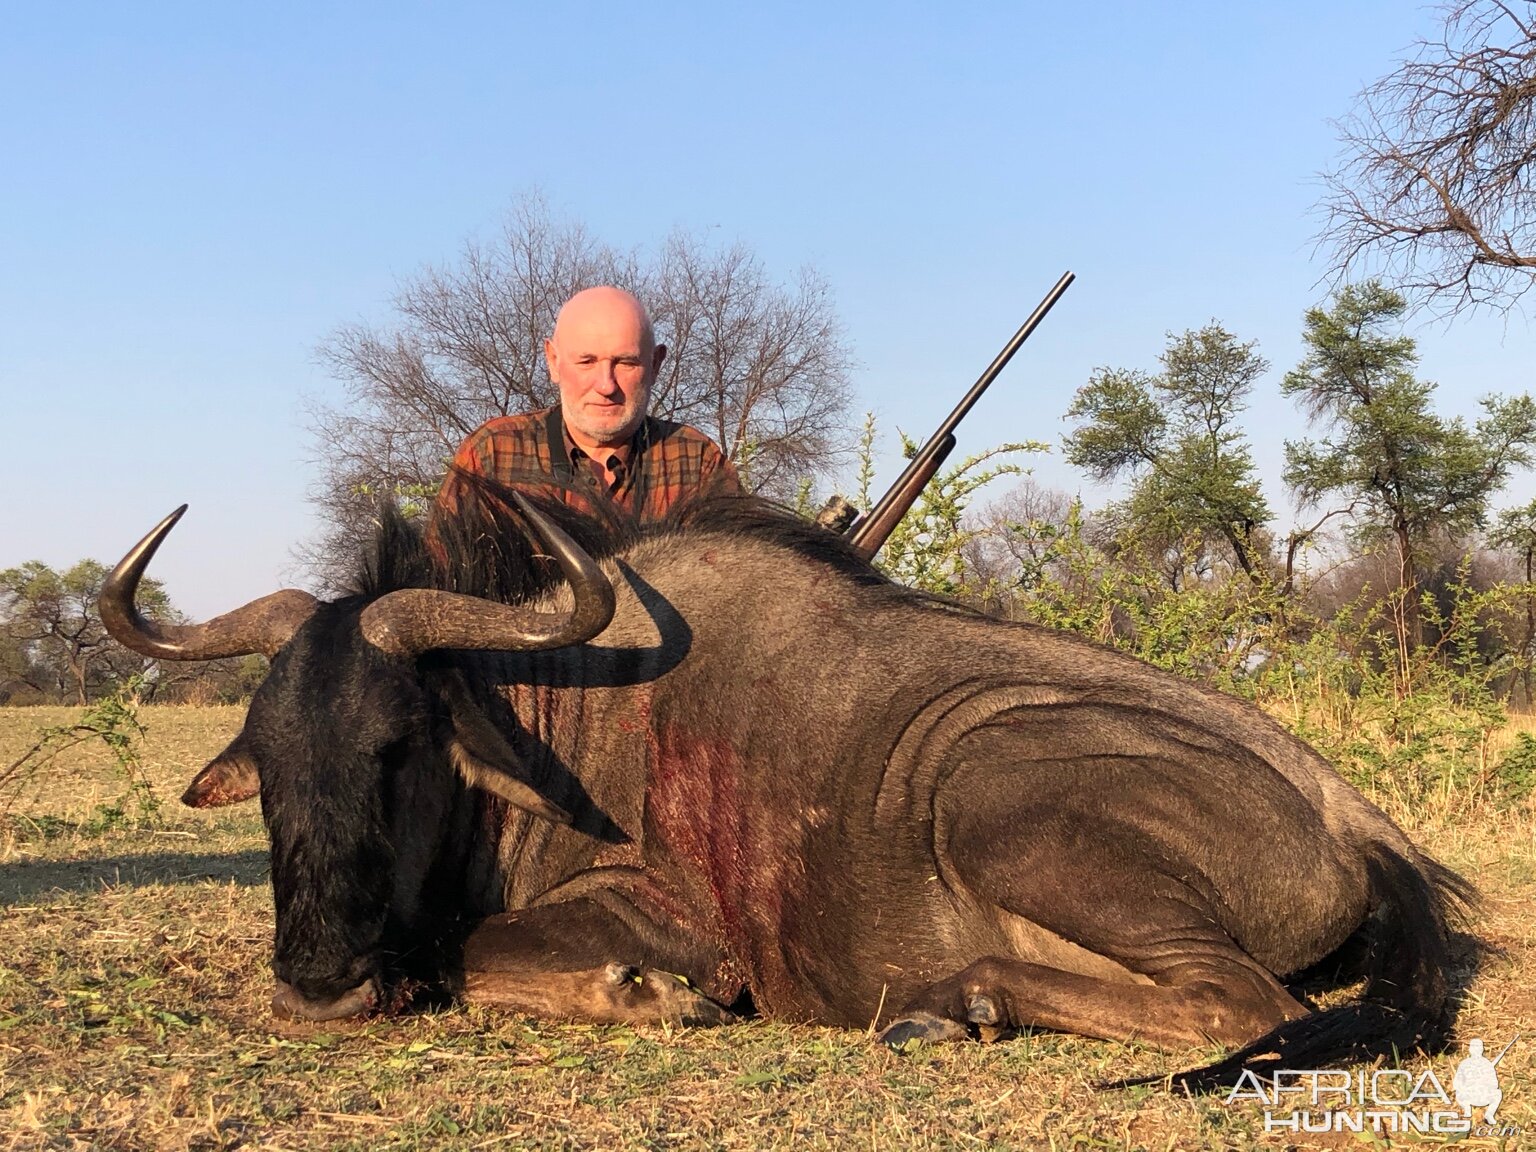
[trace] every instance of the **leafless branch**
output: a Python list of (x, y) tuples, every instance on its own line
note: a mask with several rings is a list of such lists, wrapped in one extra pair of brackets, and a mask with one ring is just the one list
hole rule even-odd
[(1356, 109), (1338, 125), (1345, 152), (1341, 164), (1325, 177), (1330, 191), (1323, 203), (1328, 218), (1321, 240), (1333, 253), (1332, 272), (1339, 278), (1366, 271), (1383, 276), (1435, 311), (1448, 314), (1483, 306), (1507, 310), (1536, 282), (1536, 0), (1462, 0), (1447, 7), (1440, 36), (1419, 42), (1411, 56), (1360, 95)]
[(791, 285), (776, 284), (746, 247), (714, 248), (682, 232), (672, 236), (654, 260), (595, 241), (579, 224), (557, 222), (536, 196), (516, 204), (495, 242), (467, 244), (453, 266), (428, 269), (399, 287), (387, 330), (361, 323), (340, 327), (319, 350), (320, 359), (346, 387), (343, 403), (311, 405), (309, 415), (320, 479), (313, 494), (325, 525), (323, 537), (303, 550), (297, 559), (330, 588), (347, 579), (379, 497), (426, 499), (436, 488), (455, 447), (487, 418), (547, 406), (558, 398), (546, 371), (542, 347), (562, 303), (579, 289), (603, 282), (628, 287), (645, 300), (668, 356), (652, 393), (652, 414), (694, 424), (718, 440), (756, 489), (787, 498), (800, 477), (822, 475), (840, 460), (847, 442), (850, 354), (827, 284), (808, 268)]

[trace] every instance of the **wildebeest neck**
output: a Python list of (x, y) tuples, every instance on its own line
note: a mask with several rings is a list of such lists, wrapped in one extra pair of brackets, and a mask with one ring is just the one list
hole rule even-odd
[[(501, 657), (498, 673), (532, 772), (544, 787), (558, 787), (561, 776), (578, 778), (594, 806), (621, 828), (628, 843), (600, 850), (582, 861), (624, 868), (644, 859), (677, 861), (660, 872), (690, 886), (672, 905), (708, 919), (688, 926), (702, 938), (722, 940), (744, 970), (783, 974), (787, 961), (761, 953), (758, 942), (774, 940), (786, 890), (803, 883), (801, 846), (808, 835), (820, 835), (822, 791), (862, 786), (833, 768), (864, 741), (854, 721), (839, 644), (846, 651), (857, 614), (847, 599), (865, 592), (847, 587), (811, 563), (740, 538), (699, 536), (646, 543), (609, 563), (619, 597), (614, 622), (595, 642), (559, 652)], [(509, 908), (540, 897), (575, 861), (560, 850), (565, 830), (538, 829), (523, 821), (508, 830), (504, 854)], [(826, 728), (786, 740), (797, 719), (817, 707), (830, 718)], [(730, 1000), (732, 972), (721, 971), (718, 986)], [(820, 650), (827, 658), (812, 662), (790, 656)]]
[[(501, 852), (505, 881), (505, 905), (516, 908), (589, 862), (604, 846), (635, 842), (639, 838), (651, 704), (658, 690), (668, 686), (693, 646), (693, 629), (662, 592), (623, 560), (606, 564), (618, 593), (619, 607), (612, 625), (596, 641), (553, 652), (484, 654), (468, 659), (469, 681), (480, 689), (479, 707), (507, 733), (524, 779), (540, 794), (573, 815), (569, 831), (509, 813)], [(566, 593), (562, 589), (536, 606), (558, 611)], [(447, 654), (439, 659), (463, 662), (467, 654)]]

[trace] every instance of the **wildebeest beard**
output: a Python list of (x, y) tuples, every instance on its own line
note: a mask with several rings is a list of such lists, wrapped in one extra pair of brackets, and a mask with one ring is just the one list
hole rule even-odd
[[(398, 973), (427, 973), (466, 997), (525, 1011), (598, 1020), (715, 1022), (745, 993), (769, 1016), (861, 1026), (877, 1017), (892, 1044), (1038, 1026), (1175, 1047), (1217, 1040), (1301, 1066), (1346, 1049), (1438, 1043), (1448, 1028), (1447, 915), (1465, 886), (1429, 860), (1318, 756), (1252, 707), (1067, 635), (999, 621), (889, 583), (835, 536), (751, 500), (697, 499), (650, 528), (515, 497), (480, 480), (458, 515), (423, 534), (387, 510), (359, 585), (332, 604), (262, 609), (258, 629), (274, 656), (240, 739), (207, 770), (219, 779), (194, 795), (237, 796), (240, 771), (257, 774), (272, 841), (279, 1013), (346, 1016), (382, 1003)], [(1279, 980), (1348, 953), (1362, 955), (1369, 1002), (1312, 1014)], [(118, 606), (112, 617), (141, 650), (210, 651), (198, 636), (165, 638)], [(522, 606), (487, 651), (461, 614), (486, 601)], [(561, 532), (602, 571), (594, 578), (554, 535)], [(608, 618), (590, 606), (606, 581)]]

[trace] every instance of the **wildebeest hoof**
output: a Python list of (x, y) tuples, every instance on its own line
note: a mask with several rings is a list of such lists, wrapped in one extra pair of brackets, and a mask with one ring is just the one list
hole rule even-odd
[(1002, 1017), (996, 1002), (988, 995), (978, 992), (967, 997), (967, 1020), (974, 1024), (991, 1027), (997, 1027), (1002, 1023)]
[(614, 962), (608, 964), (604, 970), (604, 979), (610, 984), (617, 987), (640, 980), (641, 974), (638, 966)]
[(967, 1028), (960, 1023), (924, 1012), (918, 1012), (893, 1022), (880, 1033), (878, 1040), (896, 1051), (904, 1051), (921, 1044), (962, 1040), (968, 1037)]
[(332, 1000), (311, 999), (283, 980), (277, 980), (277, 988), (271, 1000), (271, 1012), (281, 1019), (316, 1022), (346, 1019), (371, 1013), (378, 1006), (379, 994), (376, 982), (370, 978)]

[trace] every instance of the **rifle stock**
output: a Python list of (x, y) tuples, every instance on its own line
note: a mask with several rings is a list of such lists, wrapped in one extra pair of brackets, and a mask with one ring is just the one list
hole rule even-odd
[(896, 482), (849, 532), (850, 543), (866, 559), (872, 559), (914, 503), (955, 445), (953, 431), (1076, 277), (1069, 270), (1061, 277), (968, 392), (908, 465)]

